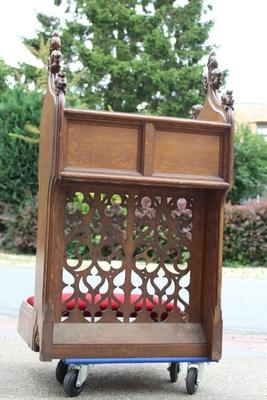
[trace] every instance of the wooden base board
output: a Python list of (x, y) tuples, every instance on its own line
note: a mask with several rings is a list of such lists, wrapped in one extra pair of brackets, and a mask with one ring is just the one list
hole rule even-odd
[(197, 323), (163, 323), (159, 324), (155, 323), (93, 323), (56, 323), (54, 326), (54, 336), (53, 343), (56, 345), (74, 345), (79, 344), (98, 345), (113, 344), (118, 345), (123, 344), (127, 345), (132, 344), (187, 344), (191, 343), (202, 344), (206, 343), (205, 336), (201, 324)]
[(69, 323), (59, 323), (54, 325), (53, 358), (58, 358), (116, 357), (178, 357), (201, 356), (207, 356), (207, 345), (204, 333), (201, 324), (193, 323), (181, 323), (151, 324), (147, 323), (125, 324), (108, 324), (101, 323), (97, 324)]
[(148, 345), (150, 344), (142, 345), (69, 345), (54, 345), (52, 358), (56, 359), (69, 358), (120, 358), (143, 357), (147, 357), (151, 358), (156, 357), (208, 357), (208, 346), (205, 344), (193, 344), (181, 345)]

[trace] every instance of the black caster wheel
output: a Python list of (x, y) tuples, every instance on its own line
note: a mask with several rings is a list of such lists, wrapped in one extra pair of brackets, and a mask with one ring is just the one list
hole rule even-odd
[(168, 369), (170, 374), (170, 379), (172, 383), (173, 381), (173, 383), (177, 381), (179, 372), (180, 372), (180, 364), (178, 363), (171, 363)]
[(82, 392), (84, 384), (78, 387), (77, 384), (77, 380), (79, 371), (76, 369), (72, 369), (68, 371), (64, 379), (63, 383), (63, 387), (66, 394), (70, 397), (75, 397), (79, 395)]
[(65, 365), (63, 361), (61, 360), (60, 360), (57, 365), (56, 370), (56, 377), (57, 381), (61, 384), (63, 384), (64, 379), (68, 371), (68, 365)]
[(199, 384), (198, 383), (198, 369), (194, 367), (192, 367), (188, 369), (186, 379), (186, 387), (187, 393), (191, 395), (195, 393), (196, 393)]

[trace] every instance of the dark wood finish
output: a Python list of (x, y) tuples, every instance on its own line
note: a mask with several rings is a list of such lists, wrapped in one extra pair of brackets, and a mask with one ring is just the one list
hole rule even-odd
[[(147, 322), (166, 320), (168, 322), (176, 322), (193, 317), (199, 321), (200, 296), (202, 251), (200, 246), (203, 227), (203, 216), (204, 194), (195, 190), (150, 189), (148, 193), (146, 189), (113, 186), (112, 188), (103, 186), (68, 184), (65, 188), (65, 207), (66, 211), (64, 233), (61, 239), (66, 250), (64, 255), (63, 272), (71, 277), (72, 284), (60, 286), (67, 292), (74, 288), (73, 298), (81, 298), (86, 304), (86, 312), (90, 314), (90, 322), (102, 321), (113, 322), (122, 322), (119, 312), (123, 314), (123, 322)], [(189, 273), (195, 282), (190, 302), (181, 298), (178, 291), (183, 290), (189, 296), (187, 283), (181, 284), (182, 279), (189, 281)], [(77, 192), (83, 195), (83, 204), (87, 206), (88, 212), (72, 211), (75, 204), (72, 200)], [(64, 321), (89, 321), (76, 306)], [(135, 306), (140, 302), (152, 302), (155, 315), (145, 309), (132, 316), (135, 311)], [(118, 306), (118, 310), (113, 311), (110, 307), (101, 313), (101, 302), (112, 299)], [(77, 259), (74, 263), (67, 257), (68, 248), (73, 248)], [(93, 299), (88, 300), (80, 286), (81, 281), (87, 288)], [(102, 295), (102, 299), (98, 301), (99, 291), (105, 283), (108, 289)], [(89, 255), (79, 255), (81, 245), (87, 247)], [(175, 304), (174, 309), (167, 314), (165, 304)], [(188, 256), (188, 262), (182, 265), (180, 260), (186, 252)], [(164, 287), (160, 288), (157, 283), (160, 275), (165, 282)], [(138, 293), (136, 300), (131, 304), (130, 293)], [(124, 302), (117, 298), (115, 293), (124, 293)], [(60, 320), (61, 312), (65, 311), (66, 304), (56, 317)], [(98, 284), (94, 287), (94, 274), (98, 279)], [(124, 275), (120, 282), (115, 283), (123, 273)], [(183, 312), (176, 312), (177, 305)], [(108, 254), (103, 254), (104, 249), (108, 249)], [(102, 264), (109, 268), (104, 270)], [(191, 312), (189, 316), (188, 310), (190, 306)], [(60, 271), (62, 280), (62, 269)]]
[(173, 177), (167, 176), (167, 177), (163, 174), (157, 176), (147, 177), (146, 176), (142, 177), (129, 174), (119, 174), (113, 171), (99, 172), (95, 171), (68, 170), (61, 173), (61, 177), (66, 181), (77, 182), (89, 181), (105, 183), (110, 183), (110, 178), (112, 178), (112, 182), (117, 184), (124, 183), (148, 187), (163, 186), (187, 188), (185, 187), (200, 188), (229, 189), (230, 184), (219, 178), (199, 178), (199, 176), (195, 176), (181, 175)]
[[(137, 127), (131, 126), (106, 126), (94, 124), (68, 124), (67, 146), (65, 158), (66, 168), (77, 168), (85, 170), (124, 170), (126, 173), (131, 172), (138, 172), (139, 163), (138, 156), (138, 148), (139, 136), (142, 134)], [(112, 158), (109, 152), (112, 147)], [(103, 146), (103, 143), (107, 143), (109, 146)]]
[[(221, 179), (223, 183), (230, 183), (224, 149), (229, 145), (230, 135), (230, 125), (225, 123), (202, 123), (191, 120), (183, 120), (171, 118), (144, 116), (116, 113), (76, 110), (65, 110), (65, 124), (66, 130), (62, 168), (59, 172), (64, 177), (82, 174), (94, 178), (94, 175), (101, 176), (100, 174), (118, 174), (130, 176), (141, 184), (143, 178), (153, 183), (155, 179), (162, 179), (163, 183), (173, 180), (176, 186), (180, 179), (195, 179), (201, 187), (199, 180), (217, 181)], [(111, 158), (109, 152), (110, 146), (113, 150)]]
[(185, 345), (184, 343), (173, 345), (175, 344), (152, 344), (147, 343), (138, 345), (134, 344), (118, 345), (109, 344), (105, 346), (101, 345), (79, 345), (81, 344), (73, 345), (54, 345), (53, 350), (52, 358), (82, 358), (86, 355), (93, 358), (95, 357), (102, 358), (104, 353), (105, 358), (120, 357), (174, 357), (206, 357), (208, 352), (208, 346), (205, 344), (190, 343)]
[[(232, 93), (228, 91), (219, 101), (216, 92), (220, 85), (221, 76), (215, 54), (210, 55), (205, 86), (207, 97), (204, 107), (195, 106), (193, 112), (194, 120), (95, 111), (73, 110), (64, 108), (65, 77), (60, 70), (60, 43), (58, 34), (54, 33), (51, 44), (49, 66), (49, 86), (43, 103), (39, 167), (39, 207), (35, 302), (33, 309), (23, 302), (20, 315), (19, 332), (32, 349), (39, 345), (41, 360), (69, 357), (100, 357), (207, 356), (216, 361), (221, 357), (222, 321), (220, 299), (224, 200), (232, 180), (233, 124), (232, 110), (233, 104)], [(61, 300), (62, 293), (69, 293), (70, 297), (62, 304)]]
[(20, 308), (20, 312), (19, 314), (20, 316), (18, 326), (18, 332), (32, 350), (38, 352), (39, 350), (39, 339), (37, 331), (37, 320), (36, 309), (34, 309), (25, 301), (23, 301)]
[(148, 343), (153, 344), (188, 344), (192, 343), (201, 344), (206, 344), (205, 336), (202, 329), (201, 324), (197, 324), (189, 323), (185, 324), (181, 323), (175, 324), (157, 324), (145, 323), (129, 324), (125, 323), (123, 324), (111, 323), (108, 330), (105, 323), (94, 324), (90, 325), (82, 323), (73, 323), (65, 324), (57, 323), (54, 328), (54, 345), (64, 345), (69, 344), (73, 345), (77, 344), (77, 337), (79, 337), (80, 344), (97, 344), (106, 345), (113, 344), (117, 345), (138, 344)]

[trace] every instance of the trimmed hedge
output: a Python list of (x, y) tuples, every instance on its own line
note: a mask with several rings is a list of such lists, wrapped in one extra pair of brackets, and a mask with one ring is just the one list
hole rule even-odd
[(225, 223), (224, 246), (224, 265), (244, 265), (267, 266), (267, 200), (262, 200), (258, 203), (254, 202), (250, 202), (243, 205), (233, 205), (227, 204), (225, 208)]
[[(231, 266), (245, 265), (258, 266), (267, 266), (267, 200), (262, 200), (258, 203), (252, 202), (242, 205), (233, 205), (227, 204), (225, 208), (224, 250), (224, 266)], [(2, 219), (0, 216), (0, 225), (5, 225), (5, 231), (0, 238), (0, 243), (6, 250), (27, 253), (34, 253), (36, 249), (35, 243), (37, 230), (37, 196), (27, 196), (22, 205), (17, 210), (6, 207), (2, 212)]]
[(18, 207), (9, 204), (0, 203), (0, 246), (11, 252), (26, 253), (34, 254), (36, 250), (37, 226), (38, 203), (37, 196), (33, 196), (29, 193), (25, 193), (27, 194), (22, 204)]

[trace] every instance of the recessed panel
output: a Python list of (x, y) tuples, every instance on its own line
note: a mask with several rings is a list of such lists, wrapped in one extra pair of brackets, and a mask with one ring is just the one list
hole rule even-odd
[(98, 125), (90, 124), (69, 124), (67, 144), (67, 153), (65, 156), (65, 167), (69, 168), (94, 169), (138, 171), (138, 155), (139, 129), (138, 127)]
[(155, 137), (154, 170), (154, 174), (160, 173), (167, 174), (182, 174), (208, 176), (220, 176), (220, 135), (196, 134), (165, 131), (157, 131)]

